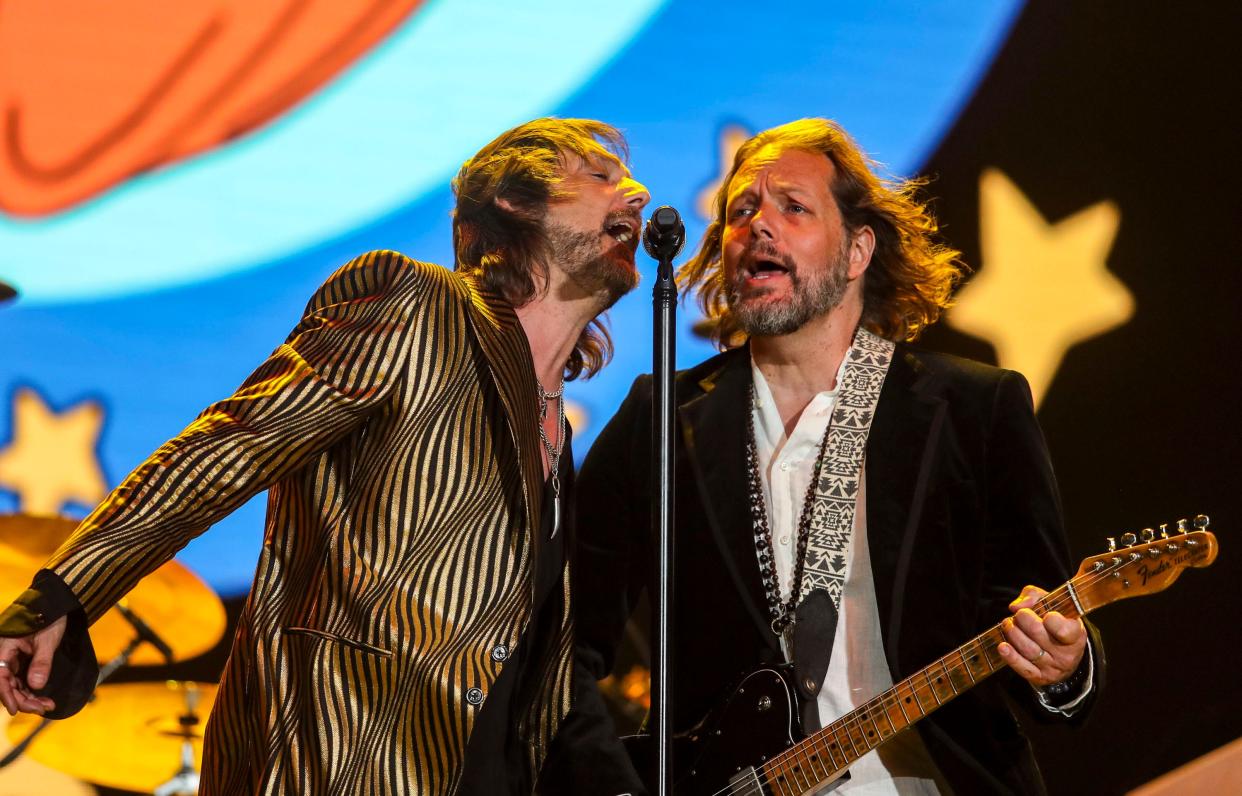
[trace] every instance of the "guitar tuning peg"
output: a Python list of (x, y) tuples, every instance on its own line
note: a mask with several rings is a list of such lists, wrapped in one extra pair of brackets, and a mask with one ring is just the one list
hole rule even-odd
[(1159, 525), (1160, 531), (1160, 539), (1169, 539), (1168, 528), (1168, 523), (1163, 523)]
[(1151, 528), (1144, 528), (1140, 533), (1140, 539), (1145, 543), (1151, 542), (1155, 537), (1155, 531)]
[(1210, 522), (1210, 518), (1206, 515), (1202, 514), (1198, 514), (1194, 519), (1193, 523), (1196, 530), (1202, 531), (1208, 529)]
[(1137, 542), (1137, 538), (1135, 534), (1130, 532), (1128, 532), (1122, 535), (1121, 540), (1122, 545), (1126, 547), (1131, 547)]
[(1181, 534), (1185, 534), (1188, 529), (1188, 520), (1184, 518), (1177, 520), (1177, 533)]
[(1117, 549), (1117, 545), (1115, 537), (1107, 537), (1107, 551), (1112, 552)]

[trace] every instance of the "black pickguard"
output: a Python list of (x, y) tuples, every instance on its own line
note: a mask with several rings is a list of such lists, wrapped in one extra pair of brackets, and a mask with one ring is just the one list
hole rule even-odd
[[(799, 698), (791, 680), (792, 668), (787, 664), (761, 667), (744, 676), (720, 704), (690, 731), (676, 736), (673, 743), (673, 791), (676, 796), (714, 796), (723, 790), (731, 796), (768, 796), (770, 792), (757, 768), (804, 737), (799, 720)], [(650, 735), (637, 735), (624, 739), (636, 768), (653, 792), (652, 781), (655, 775), (655, 742)], [(731, 782), (740, 775), (744, 776), (729, 789)]]

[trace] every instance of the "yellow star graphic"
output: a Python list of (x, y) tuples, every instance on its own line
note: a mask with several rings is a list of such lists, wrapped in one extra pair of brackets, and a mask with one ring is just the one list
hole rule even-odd
[(713, 203), (716, 194), (730, 171), (735, 152), (753, 134), (741, 125), (726, 125), (720, 132), (718, 143), (718, 175), (700, 191), (696, 201), (696, 209), (702, 218), (709, 220), (713, 217), (714, 211)]
[(50, 409), (33, 389), (24, 388), (16, 392), (14, 401), (12, 442), (0, 451), (0, 487), (15, 491), (20, 499), (22, 512), (49, 515), (58, 513), (66, 502), (73, 501), (89, 505), (99, 502), (106, 494), (106, 484), (95, 451), (104, 416), (103, 407), (92, 401), (83, 402), (59, 414)]
[(1051, 225), (1000, 170), (987, 169), (980, 179), (980, 222), (983, 269), (962, 288), (947, 319), (953, 327), (992, 342), (1000, 365), (1023, 373), (1029, 380), (1037, 407), (1069, 347), (1127, 322), (1134, 313), (1134, 299), (1125, 285), (1107, 270), (1106, 260), (1120, 224), (1120, 211), (1113, 201), (1101, 201)]

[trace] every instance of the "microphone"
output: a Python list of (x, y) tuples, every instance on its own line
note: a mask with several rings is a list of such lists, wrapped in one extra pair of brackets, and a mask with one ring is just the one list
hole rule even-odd
[(669, 262), (680, 253), (685, 241), (685, 228), (678, 211), (672, 207), (665, 205), (656, 209), (647, 222), (643, 234), (643, 242), (646, 252), (653, 258), (663, 263)]
[(0, 280), (0, 304), (2, 304), (17, 297), (17, 290), (2, 280)]

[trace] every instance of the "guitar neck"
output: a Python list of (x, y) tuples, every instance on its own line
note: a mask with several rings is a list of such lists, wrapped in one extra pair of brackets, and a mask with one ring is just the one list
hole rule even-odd
[[(771, 791), (779, 796), (798, 794), (836, 777), (859, 758), (971, 688), (1005, 665), (996, 648), (1005, 640), (1000, 623), (821, 730), (766, 761), (759, 769)], [(1076, 576), (1037, 602), (1032, 610), (1042, 616), (1054, 610), (1073, 620), (1113, 601), (1155, 593), (1169, 587), (1187, 567), (1206, 567), (1215, 560), (1218, 550), (1215, 536), (1207, 531), (1209, 518), (1198, 514), (1193, 521), (1178, 520), (1176, 536), (1168, 535), (1165, 524), (1160, 526), (1160, 539), (1151, 528), (1141, 531), (1142, 544), (1134, 533), (1122, 535), (1122, 550), (1110, 543), (1109, 552), (1084, 560)]]
[[(996, 648), (1005, 639), (998, 624), (770, 760), (762, 766), (764, 776), (778, 795), (786, 792), (781, 786), (788, 782), (789, 794), (800, 793), (806, 788), (834, 777), (862, 756), (978, 684), (1005, 665)], [(1043, 598), (1033, 609), (1041, 616), (1054, 610), (1071, 619), (1082, 616), (1071, 580)]]

